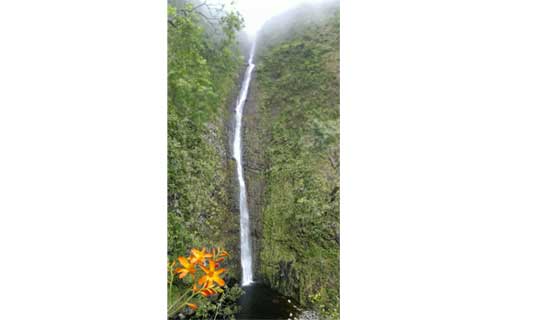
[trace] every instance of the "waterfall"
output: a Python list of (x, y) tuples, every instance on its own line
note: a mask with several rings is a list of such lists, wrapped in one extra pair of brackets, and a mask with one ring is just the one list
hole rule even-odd
[(252, 262), (252, 252), (250, 236), (249, 210), (247, 204), (247, 196), (243, 171), (242, 155), (241, 132), (243, 109), (247, 98), (252, 72), (254, 68), (253, 59), (255, 48), (255, 41), (251, 48), (248, 64), (244, 77), (241, 89), (240, 94), (237, 100), (235, 112), (235, 127), (233, 147), (233, 155), (236, 161), (237, 173), (239, 185), (240, 230), (240, 242), (241, 256), (242, 278), (242, 285), (248, 285), (253, 281)]

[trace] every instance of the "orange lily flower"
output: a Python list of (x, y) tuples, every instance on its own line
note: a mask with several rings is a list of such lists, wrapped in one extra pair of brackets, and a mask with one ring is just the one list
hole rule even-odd
[(203, 289), (199, 292), (205, 297), (208, 297), (209, 296), (217, 293), (214, 289), (210, 288), (206, 288), (208, 289)]
[(209, 258), (213, 256), (209, 253), (206, 253), (206, 248), (203, 248), (201, 251), (194, 249), (191, 250), (192, 255), (191, 260), (190, 258), (192, 264), (202, 264), (206, 258)]
[(203, 297), (207, 297), (209, 296), (217, 293), (217, 292), (214, 287), (214, 285), (213, 283), (211, 284), (207, 282), (207, 283), (204, 284), (200, 291), (201, 295), (205, 296)]
[(199, 307), (195, 304), (191, 303), (187, 303), (187, 306), (191, 308), (193, 310), (195, 310)]
[(179, 257), (178, 259), (180, 263), (185, 267), (183, 268), (178, 268), (173, 272), (181, 274), (179, 276), (180, 280), (181, 279), (187, 275), (188, 273), (194, 275), (195, 273), (195, 266), (194, 264), (189, 262), (188, 260), (183, 257)]
[(225, 269), (223, 269), (215, 270), (216, 262), (211, 259), (209, 259), (209, 265), (208, 269), (201, 265), (201, 268), (206, 274), (199, 279), (199, 286), (206, 282), (210, 287), (215, 281), (219, 286), (223, 286), (225, 284), (224, 280), (219, 277), (221, 273), (225, 272)]

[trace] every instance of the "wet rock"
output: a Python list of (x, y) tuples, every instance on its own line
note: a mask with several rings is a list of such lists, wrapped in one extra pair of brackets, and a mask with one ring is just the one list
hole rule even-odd
[(298, 319), (301, 320), (319, 320), (319, 316), (318, 315), (315, 311), (308, 310), (301, 313)]

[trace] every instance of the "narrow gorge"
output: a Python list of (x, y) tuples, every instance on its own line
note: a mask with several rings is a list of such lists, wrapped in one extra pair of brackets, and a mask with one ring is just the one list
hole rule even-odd
[[(212, 290), (212, 283), (190, 280), (188, 276), (174, 277), (174, 267), (169, 282), (169, 317), (196, 319), (339, 319), (339, 1), (329, 1), (315, 5), (303, 5), (275, 17), (265, 23), (255, 37), (241, 33), (242, 18), (235, 12), (223, 13), (220, 32), (209, 32), (193, 5), (177, 5), (175, 18), (169, 21), (169, 219), (168, 255), (172, 261), (192, 251), (226, 248), (228, 260), (210, 258), (199, 267), (209, 273), (209, 267), (218, 269), (226, 284)], [(174, 304), (191, 285), (194, 290), (207, 290), (204, 296), (193, 294), (193, 299), (183, 304)], [(189, 275), (191, 263), (198, 255), (183, 260), (178, 272)]]

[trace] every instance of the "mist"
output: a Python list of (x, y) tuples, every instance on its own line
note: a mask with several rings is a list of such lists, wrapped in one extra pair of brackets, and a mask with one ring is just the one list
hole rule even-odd
[[(339, 0), (168, 0), (168, 3), (177, 7), (181, 4), (188, 2), (197, 4), (201, 3), (205, 3), (214, 9), (222, 6), (228, 10), (236, 10), (241, 14), (244, 19), (245, 27), (243, 31), (251, 37), (255, 35), (258, 30), (270, 19), (287, 11), (303, 5), (308, 4), (315, 7), (322, 4), (333, 2), (339, 2)], [(209, 10), (209, 7), (203, 8), (200, 10)]]
[(286, 11), (294, 8), (303, 4), (318, 4), (328, 2), (334, 2), (338, 0), (269, 0), (265, 1), (255, 0), (236, 0), (231, 2), (231, 0), (207, 0), (206, 3), (223, 5), (229, 9), (238, 10), (243, 17), (245, 22), (245, 32), (252, 36), (260, 29), (265, 22), (269, 19)]
[(251, 35), (257, 32), (266, 21), (272, 17), (303, 4), (309, 3), (312, 4), (316, 4), (331, 1), (329, 0), (275, 0), (265, 1), (243, 0), (236, 0), (236, 6), (245, 20), (245, 24), (246, 32)]

